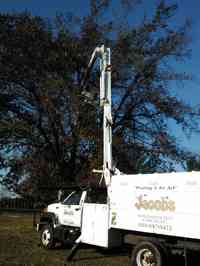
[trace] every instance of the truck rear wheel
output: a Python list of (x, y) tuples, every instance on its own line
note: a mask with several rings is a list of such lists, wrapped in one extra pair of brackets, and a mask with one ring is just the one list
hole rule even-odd
[(132, 262), (131, 266), (166, 266), (165, 254), (163, 249), (158, 245), (160, 244), (155, 244), (151, 242), (145, 241), (146, 242), (142, 242), (135, 246), (135, 247), (132, 254)]
[(49, 224), (44, 226), (43, 226), (41, 231), (41, 235), (40, 239), (42, 246), (48, 249), (50, 249), (54, 247), (55, 245), (55, 241), (53, 235), (53, 229), (51, 225)]

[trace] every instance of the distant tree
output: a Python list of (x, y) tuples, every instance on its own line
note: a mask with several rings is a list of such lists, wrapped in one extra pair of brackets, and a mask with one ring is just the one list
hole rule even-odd
[(90, 11), (88, 15), (78, 18), (71, 14), (66, 17), (59, 15), (53, 23), (26, 13), (13, 15), (0, 15), (0, 158), (0, 165), (4, 172), (1, 178), (1, 182), (16, 191), (41, 196), (40, 188), (45, 186), (58, 187), (68, 184), (77, 183), (85, 179), (93, 179), (91, 169), (102, 167), (102, 115), (99, 106), (99, 73), (98, 66), (94, 66), (83, 87), (83, 81), (91, 54), (95, 47), (104, 44), (112, 49), (113, 128), (113, 152), (118, 169), (128, 173), (163, 171), (172, 170), (177, 163), (186, 161), (188, 154), (177, 142), (175, 137), (168, 127), (168, 120), (172, 119), (184, 129), (195, 130), (196, 122), (199, 112), (176, 97), (170, 82), (172, 80), (182, 81), (188, 77), (184, 74), (178, 73), (169, 66), (174, 61), (181, 62), (189, 55), (188, 42), (188, 35), (191, 25), (187, 22), (178, 29), (171, 25), (171, 21), (177, 10), (177, 5), (167, 5), (163, 0), (158, 4), (152, 17), (148, 18), (144, 16), (140, 24), (133, 26), (124, 19), (126, 13), (132, 14), (136, 4), (140, 1), (121, 1), (122, 5), (118, 12), (118, 20), (111, 16), (111, 0), (90, 0)]
[(189, 160), (186, 161), (186, 170), (189, 171), (200, 171), (200, 157), (198, 156), (190, 156), (192, 157), (187, 159)]

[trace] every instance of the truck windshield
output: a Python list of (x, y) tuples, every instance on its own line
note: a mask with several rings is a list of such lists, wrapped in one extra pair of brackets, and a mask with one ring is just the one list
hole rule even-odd
[(81, 191), (79, 192), (75, 192), (70, 196), (66, 198), (63, 202), (64, 205), (79, 205), (82, 193)]

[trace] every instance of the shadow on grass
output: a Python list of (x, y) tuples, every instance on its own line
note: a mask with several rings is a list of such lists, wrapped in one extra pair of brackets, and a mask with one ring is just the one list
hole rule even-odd
[[(93, 249), (96, 251), (94, 253), (90, 253), (90, 254), (88, 257), (87, 255), (82, 257), (76, 258), (76, 253), (72, 261), (75, 262), (85, 261), (96, 260), (103, 260), (107, 258), (114, 258), (126, 256), (130, 256), (130, 252), (129, 248), (123, 247), (118, 248), (106, 249), (97, 247)], [(84, 251), (82, 250), (88, 251), (86, 250), (91, 250), (91, 246), (86, 245), (82, 245), (78, 251), (77, 250), (77, 254), (80, 250)], [(97, 255), (98, 254), (100, 255)], [(67, 259), (67, 256), (66, 257)]]
[(175, 255), (171, 256), (169, 265), (178, 266), (200, 266), (200, 253), (195, 251), (188, 251), (186, 257), (182, 255)]
[[(76, 258), (76, 254), (72, 261), (75, 262), (89, 261), (96, 260), (103, 260), (107, 258), (114, 258), (126, 256), (127, 257), (131, 257), (131, 253), (132, 249), (129, 247), (120, 247), (122, 248), (105, 249), (101, 248), (97, 248), (95, 249), (96, 253), (91, 253), (84, 256), (84, 255), (78, 258)], [(194, 251), (189, 251), (188, 250), (187, 255), (186, 259), (183, 255), (173, 255), (170, 257), (169, 264), (167, 265), (176, 266), (200, 266), (200, 252)], [(91, 249), (91, 247), (84, 245), (79, 249), (84, 250)], [(80, 250), (76, 251), (79, 252), (79, 251)]]
[(128, 245), (124, 245), (121, 247), (106, 249), (102, 248), (98, 248), (97, 246), (96, 250), (97, 252), (106, 256), (106, 255), (115, 256), (130, 256), (132, 251), (132, 247)]

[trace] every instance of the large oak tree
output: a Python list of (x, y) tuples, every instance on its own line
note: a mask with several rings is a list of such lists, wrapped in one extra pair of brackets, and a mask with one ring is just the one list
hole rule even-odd
[[(163, 171), (173, 170), (176, 164), (187, 160), (190, 153), (185, 151), (177, 142), (175, 137), (168, 127), (168, 120), (172, 119), (184, 129), (195, 130), (195, 124), (198, 114), (196, 110), (175, 96), (175, 89), (170, 80), (183, 81), (187, 76), (170, 67), (175, 62), (181, 63), (189, 54), (188, 44), (190, 26), (188, 22), (178, 27), (172, 26), (171, 21), (177, 12), (177, 5), (167, 5), (163, 0), (156, 6), (154, 14), (149, 18), (144, 16), (136, 26), (124, 20), (124, 16), (119, 16), (117, 21), (111, 13), (111, 0), (90, 0), (90, 13), (80, 19), (72, 15), (65, 16), (59, 15), (53, 23), (26, 13), (20, 14), (0, 14), (0, 165), (2, 172), (1, 182), (14, 190), (35, 195), (41, 194), (40, 188), (45, 186), (54, 187), (93, 179), (91, 169), (102, 167), (102, 115), (99, 106), (99, 68), (95, 65), (89, 76), (85, 75), (91, 54), (95, 47), (104, 44), (112, 49), (113, 130), (113, 153), (118, 169), (128, 173)], [(121, 1), (122, 5), (118, 12), (129, 12), (129, 18), (135, 9), (136, 1)]]

